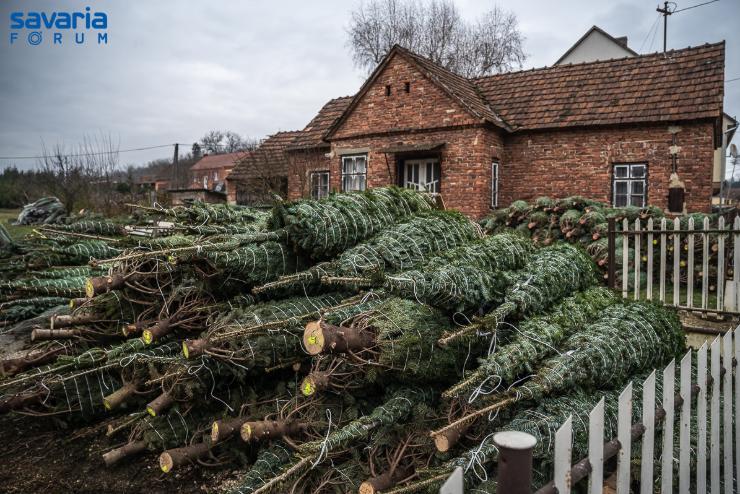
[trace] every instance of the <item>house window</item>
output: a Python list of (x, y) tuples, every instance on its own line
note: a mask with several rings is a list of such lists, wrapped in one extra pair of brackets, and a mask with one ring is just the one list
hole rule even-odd
[(219, 174), (217, 170), (213, 172), (213, 179), (214, 181), (218, 181), (219, 179)]
[(404, 187), (421, 191), (436, 193), (440, 193), (440, 175), (439, 160), (435, 158), (427, 159), (409, 159), (404, 161)]
[(613, 174), (613, 206), (617, 207), (630, 206), (644, 207), (647, 203), (647, 165), (644, 163), (636, 163), (634, 164), (620, 164), (614, 165)]
[(498, 206), (499, 177), (499, 162), (493, 161), (491, 168), (491, 208), (497, 208)]
[(329, 171), (319, 171), (310, 173), (310, 183), (311, 199), (320, 199), (328, 196), (329, 190)]
[(342, 156), (342, 189), (344, 192), (359, 191), (363, 191), (366, 189), (367, 175), (367, 155), (356, 155), (352, 156)]

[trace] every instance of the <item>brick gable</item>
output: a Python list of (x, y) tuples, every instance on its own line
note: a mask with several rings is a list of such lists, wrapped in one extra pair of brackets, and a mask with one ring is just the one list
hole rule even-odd
[[(368, 86), (363, 89), (331, 134), (331, 140), (339, 140), (353, 136), (392, 133), (464, 125), (479, 124), (481, 120), (475, 117), (434, 82), (427, 77), (412, 63), (399, 53), (394, 53), (387, 61), (385, 65)], [(405, 92), (405, 82), (410, 83), (409, 93)], [(390, 86), (391, 92), (390, 96), (386, 96), (386, 86)]]

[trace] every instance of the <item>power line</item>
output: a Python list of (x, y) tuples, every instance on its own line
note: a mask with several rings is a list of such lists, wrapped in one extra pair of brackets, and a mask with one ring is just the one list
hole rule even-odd
[(672, 11), (672, 13), (676, 13), (691, 9), (705, 5), (717, 2), (720, 0), (712, 0), (681, 9), (676, 10)]
[[(95, 156), (112, 154), (116, 154), (139, 151), (170, 147), (175, 144), (165, 144), (163, 145), (135, 148), (120, 150), (86, 153), (63, 154), (62, 157), (74, 157)], [(0, 160), (11, 160), (34, 159), (43, 159), (49, 156), (16, 156), (14, 157), (0, 156)]]
[(725, 80), (725, 84), (731, 82), (732, 82), (740, 80), (740, 77), (736, 77), (731, 79)]

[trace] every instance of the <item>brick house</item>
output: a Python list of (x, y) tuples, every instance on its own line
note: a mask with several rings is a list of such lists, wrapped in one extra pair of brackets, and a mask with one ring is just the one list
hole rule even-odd
[(674, 165), (686, 188), (686, 204), (688, 211), (705, 211), (711, 208), (713, 159), (722, 141), (724, 46), (723, 42), (662, 53), (556, 66), (471, 79), (463, 78), (399, 46), (394, 47), (353, 97), (334, 99), (283, 149), (289, 171), (288, 198), (311, 195), (318, 198), (330, 190), (349, 191), (392, 184), (440, 193), (445, 204), (478, 219), (492, 208), (543, 195), (558, 197), (577, 194), (618, 205), (651, 203), (666, 209), (669, 178)]
[(190, 167), (191, 182), (191, 187), (209, 190), (223, 189), (226, 183), (227, 178), (235, 166), (246, 155), (243, 150), (238, 152), (221, 154), (205, 155), (198, 161)]

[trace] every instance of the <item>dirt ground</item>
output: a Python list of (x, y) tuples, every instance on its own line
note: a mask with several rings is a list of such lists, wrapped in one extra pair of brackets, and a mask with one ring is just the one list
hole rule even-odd
[(107, 424), (103, 422), (87, 428), (65, 430), (51, 420), (17, 416), (0, 416), (0, 439), (4, 447), (0, 453), (0, 492), (11, 494), (23, 494), (42, 492), (51, 494), (58, 493), (122, 494), (127, 493), (167, 493), (196, 494), (223, 492), (222, 482), (239, 477), (239, 471), (229, 467), (217, 469), (185, 467), (166, 475), (160, 472), (156, 453), (145, 454), (114, 467), (105, 468), (100, 455), (114, 445), (105, 436), (104, 431)]

